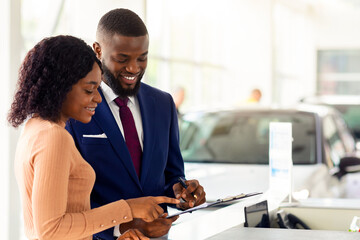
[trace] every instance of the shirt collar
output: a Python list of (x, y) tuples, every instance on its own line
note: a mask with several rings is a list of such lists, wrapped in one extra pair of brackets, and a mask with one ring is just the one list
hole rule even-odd
[[(100, 85), (102, 90), (105, 97), (108, 102), (112, 102), (113, 101), (118, 97), (113, 91), (106, 83), (102, 81)], [(129, 101), (133, 104), (135, 104), (135, 96), (129, 96)]]

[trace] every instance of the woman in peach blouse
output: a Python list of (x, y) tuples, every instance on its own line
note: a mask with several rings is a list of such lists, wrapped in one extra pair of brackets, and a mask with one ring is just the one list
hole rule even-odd
[[(8, 116), (8, 120), (12, 126), (16, 127), (26, 122), (18, 143), (15, 159), (15, 172), (21, 195), (26, 234), (29, 239), (92, 239), (92, 234), (99, 232), (119, 224), (131, 221), (135, 218), (141, 218), (149, 222), (162, 216), (164, 210), (157, 204), (162, 203), (178, 204), (178, 200), (165, 197), (147, 197), (117, 201), (95, 209), (90, 208), (90, 195), (95, 179), (95, 173), (91, 166), (84, 160), (78, 151), (71, 136), (64, 128), (66, 121), (70, 118), (86, 123), (90, 121), (95, 112), (96, 107), (102, 100), (98, 90), (101, 80), (102, 69), (101, 64), (90, 47), (83, 40), (70, 36), (58, 36), (44, 39), (29, 51), (23, 62), (19, 72), (18, 88)], [(131, 229), (117, 239), (148, 239), (139, 230)]]

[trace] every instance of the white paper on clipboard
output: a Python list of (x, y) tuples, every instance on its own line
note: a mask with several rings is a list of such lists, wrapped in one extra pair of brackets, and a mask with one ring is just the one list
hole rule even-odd
[(169, 218), (186, 213), (190, 213), (198, 210), (203, 209), (221, 204), (221, 203), (225, 203), (233, 201), (242, 199), (253, 196), (258, 195), (263, 193), (261, 192), (255, 192), (246, 194), (243, 193), (239, 194), (239, 195), (227, 197), (222, 199), (218, 199), (217, 201), (208, 203), (209, 202), (206, 202), (202, 204), (186, 210), (175, 213), (171, 215), (167, 216), (167, 218)]

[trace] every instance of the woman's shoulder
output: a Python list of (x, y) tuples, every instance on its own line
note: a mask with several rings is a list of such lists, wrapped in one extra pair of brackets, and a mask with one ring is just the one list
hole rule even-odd
[(68, 132), (64, 127), (63, 125), (39, 118), (32, 118), (27, 121), (27, 122), (24, 129), (24, 134), (31, 136), (38, 139), (40, 138), (41, 139), (52, 142), (55, 141), (63, 141), (67, 142), (72, 139)]

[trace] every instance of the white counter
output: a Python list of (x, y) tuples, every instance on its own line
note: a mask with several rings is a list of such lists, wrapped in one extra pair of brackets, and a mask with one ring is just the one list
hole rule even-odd
[(280, 209), (283, 209), (286, 213), (291, 213), (298, 217), (306, 223), (311, 229), (322, 230), (327, 230), (348, 231), (351, 222), (354, 216), (360, 216), (360, 199), (307, 199), (291, 205), (285, 204), (280, 204)]
[(225, 207), (215, 209), (211, 209), (207, 211), (200, 210), (192, 213), (187, 213), (183, 215), (176, 221), (170, 230), (168, 235), (157, 239), (168, 239), (175, 240), (179, 239), (184, 240), (184, 239), (199, 240), (205, 239), (235, 226), (243, 226), (245, 220), (244, 211), (244, 207), (257, 203), (264, 200), (268, 200), (269, 211), (277, 210), (283, 198), (279, 199), (274, 198), (268, 193), (255, 196), (244, 199)]
[[(191, 213), (187, 213), (181, 216), (174, 224), (167, 235), (156, 239), (161, 240), (170, 239), (168, 240), (186, 239), (196, 240), (209, 239), (234, 239), (235, 235), (237, 240), (242, 238), (238, 236), (248, 236), (244, 239), (334, 239), (338, 240), (345, 239), (360, 239), (360, 233), (356, 235), (347, 232), (351, 221), (349, 219), (357, 214), (360, 215), (360, 201), (355, 199), (309, 199), (291, 205), (285, 204), (278, 198), (274, 198), (271, 194), (267, 193), (262, 195), (252, 197), (238, 202), (232, 205), (217, 209), (201, 210)], [(264, 230), (259, 228), (243, 228), (245, 220), (244, 211), (244, 207), (257, 203), (266, 199), (268, 201), (270, 218), (274, 218), (277, 211), (282, 209), (297, 216), (310, 226), (313, 230), (290, 230), (273, 228)], [(234, 234), (233, 237), (228, 238), (228, 234)], [(337, 231), (321, 231), (323, 230), (339, 230)], [(323, 224), (313, 224), (319, 222)], [(301, 238), (293, 238), (299, 236)], [(290, 234), (293, 237), (289, 238)], [(263, 238), (261, 236), (267, 236)]]
[(360, 239), (360, 233), (355, 233), (336, 231), (312, 230), (290, 229), (264, 228), (253, 228), (235, 227), (230, 229), (211, 237), (207, 240), (214, 240), (235, 239), (258, 240), (308, 240), (306, 239), (313, 240), (356, 240)]

